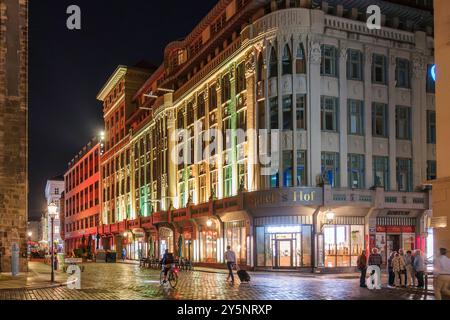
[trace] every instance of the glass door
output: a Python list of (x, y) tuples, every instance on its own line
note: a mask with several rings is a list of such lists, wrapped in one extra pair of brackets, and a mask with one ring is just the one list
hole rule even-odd
[(282, 268), (287, 268), (292, 267), (292, 257), (293, 259), (292, 250), (292, 240), (276, 240), (276, 255), (277, 267)]

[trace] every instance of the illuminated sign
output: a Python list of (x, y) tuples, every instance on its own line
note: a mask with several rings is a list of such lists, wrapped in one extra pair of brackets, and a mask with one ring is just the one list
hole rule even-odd
[(431, 76), (434, 82), (435, 80), (436, 82), (436, 65), (432, 65), (431, 69), (430, 70)]
[(247, 206), (251, 208), (270, 207), (294, 206), (299, 205), (308, 205), (310, 206), (322, 204), (322, 188), (310, 188), (298, 187), (296, 188), (289, 188), (266, 191), (253, 192), (247, 195)]
[(297, 225), (293, 225), (291, 226), (270, 226), (266, 228), (266, 232), (269, 233), (300, 233), (301, 231), (301, 226)]

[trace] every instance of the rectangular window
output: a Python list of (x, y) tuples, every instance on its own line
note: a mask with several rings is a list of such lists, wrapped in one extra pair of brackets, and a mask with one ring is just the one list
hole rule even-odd
[(349, 134), (358, 135), (364, 135), (364, 120), (363, 105), (363, 101), (349, 99), (348, 102), (348, 132)]
[(296, 128), (306, 130), (306, 95), (302, 95), (298, 94), (296, 98)]
[(206, 177), (207, 176), (203, 175), (199, 177), (200, 190), (199, 199), (199, 203), (203, 203), (207, 202), (206, 191), (207, 193), (206, 186)]
[(298, 150), (297, 153), (297, 186), (305, 186), (307, 185), (307, 181), (306, 176), (307, 169), (306, 164), (307, 166), (306, 159), (306, 151), (302, 150)]
[(213, 86), (209, 87), (209, 92), (208, 96), (209, 102), (209, 111), (215, 110), (217, 107), (217, 92), (216, 85), (211, 85)]
[(374, 54), (373, 56), (372, 73), (372, 82), (377, 84), (381, 84), (385, 85), (387, 82), (387, 60), (386, 56), (378, 54)]
[(365, 189), (365, 172), (364, 167), (365, 169), (364, 155), (352, 154), (348, 154), (348, 183), (349, 187), (357, 189)]
[(338, 153), (322, 152), (321, 160), (321, 164), (322, 176), (325, 183), (330, 185), (333, 187), (340, 187), (340, 180), (339, 155)]
[(321, 96), (321, 127), (322, 131), (331, 131), (338, 132), (338, 99), (333, 97)]
[(398, 158), (397, 161), (397, 179), (398, 191), (409, 192), (411, 192), (413, 188), (412, 183), (412, 163), (411, 159)]
[(238, 94), (245, 90), (246, 88), (245, 69), (245, 65), (246, 64), (242, 63), (238, 65), (236, 69), (236, 93)]
[(427, 142), (430, 144), (436, 144), (436, 113), (435, 111), (427, 110)]
[(283, 160), (282, 158), (283, 164), (283, 186), (286, 187), (292, 187), (293, 185), (293, 155), (292, 151), (283, 151)]
[(321, 75), (324, 76), (331, 76), (336, 77), (338, 76), (337, 61), (337, 50), (334, 46), (326, 45), (322, 45), (322, 50), (321, 71)]
[(283, 97), (283, 115), (282, 113), (283, 119), (283, 130), (293, 130), (293, 124), (292, 101), (292, 97), (293, 96), (289, 95)]
[(397, 106), (396, 109), (396, 135), (397, 139), (411, 140), (411, 108), (409, 107)]
[(231, 87), (230, 76), (231, 75), (227, 74), (222, 78), (222, 101), (220, 102), (224, 103), (231, 99)]
[(437, 172), (436, 161), (432, 161), (431, 160), (427, 161), (427, 180), (435, 180), (437, 177)]
[(347, 78), (350, 80), (355, 80), (362, 81), (363, 79), (363, 55), (361, 51), (353, 49), (349, 49), (348, 51), (347, 70)]
[(224, 197), (230, 197), (232, 194), (232, 167), (230, 166), (223, 168), (224, 172)]
[(376, 137), (387, 137), (388, 135), (388, 123), (387, 106), (386, 104), (378, 103), (373, 103), (372, 112), (372, 128), (373, 136)]
[(396, 58), (396, 86), (402, 88), (410, 88), (410, 64), (409, 60), (400, 58)]
[(384, 187), (386, 191), (390, 189), (389, 182), (389, 161), (388, 157), (383, 157), (375, 156), (374, 155), (373, 160), (374, 181), (376, 187)]
[(427, 74), (426, 91), (429, 93), (435, 93), (435, 82), (434, 75), (436, 71), (435, 70), (435, 66), (430, 64), (427, 68)]
[(278, 98), (277, 97), (273, 98), (270, 98), (269, 100), (270, 124), (270, 128), (271, 130), (280, 128), (279, 127), (278, 124), (279, 123), (278, 118)]

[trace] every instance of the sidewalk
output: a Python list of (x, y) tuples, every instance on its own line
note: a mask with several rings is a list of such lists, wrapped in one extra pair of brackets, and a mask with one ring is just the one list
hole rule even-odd
[(17, 277), (13, 277), (10, 273), (0, 273), (0, 290), (9, 289), (36, 289), (52, 287), (58, 286), (62, 286), (67, 280), (68, 274), (64, 273), (61, 271), (55, 271), (55, 283), (52, 284), (50, 280), (51, 278), (51, 267), (41, 262), (36, 262), (30, 261), (28, 264), (29, 269), (29, 273), (20, 273)]

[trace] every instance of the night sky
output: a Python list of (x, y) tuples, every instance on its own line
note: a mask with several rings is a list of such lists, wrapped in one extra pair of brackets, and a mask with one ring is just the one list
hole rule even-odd
[[(215, 4), (216, 0), (197, 0), (193, 1), (179, 0), (162, 1), (158, 0), (129, 0), (125, 1), (97, 0), (31, 0), (30, 4), (29, 61), (29, 217), (40, 216), (45, 209), (45, 186), (47, 178), (62, 174), (67, 170), (67, 164), (89, 140), (103, 129), (101, 103), (96, 100), (97, 94), (112, 73), (119, 64), (132, 65), (143, 60), (158, 66), (162, 63), (164, 47), (167, 43), (185, 37)], [(82, 16), (82, 30), (69, 31), (66, 27), (67, 14), (66, 10), (69, 5), (80, 5)]]

